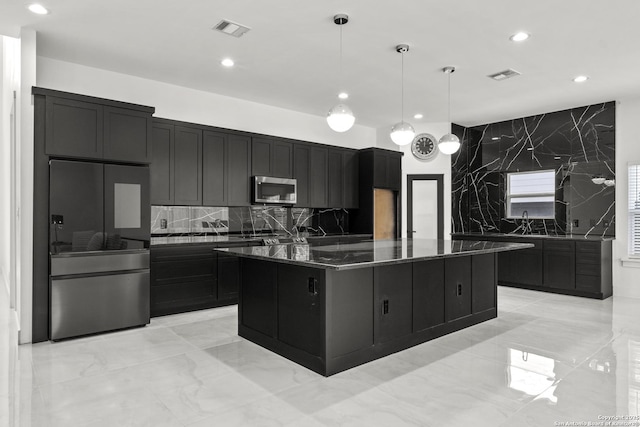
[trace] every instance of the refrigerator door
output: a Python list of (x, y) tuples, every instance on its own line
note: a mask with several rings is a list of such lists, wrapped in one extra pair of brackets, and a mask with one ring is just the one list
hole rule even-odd
[(385, 239), (396, 239), (396, 193), (391, 190), (374, 188), (374, 240)]
[(50, 253), (56, 254), (68, 252), (80, 252), (100, 250), (104, 247), (103, 222), (103, 165), (94, 163), (56, 160), (51, 160), (50, 165)]
[(56, 340), (71, 337), (148, 324), (150, 317), (150, 304), (149, 269), (135, 272), (127, 272), (120, 274), (103, 275), (87, 277), (53, 278), (51, 282), (51, 339)]
[(150, 234), (150, 213), (149, 168), (143, 166), (104, 165), (104, 216), (106, 241), (105, 250), (112, 250), (149, 248)]

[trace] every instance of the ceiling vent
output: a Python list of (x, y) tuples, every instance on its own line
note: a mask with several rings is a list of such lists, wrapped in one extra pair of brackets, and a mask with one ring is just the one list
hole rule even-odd
[(488, 77), (494, 79), (492, 80), (500, 81), (508, 79), (516, 76), (521, 75), (521, 73), (515, 70), (511, 69), (508, 69), (488, 76)]
[(213, 29), (221, 32), (228, 35), (239, 38), (240, 37), (250, 30), (250, 28), (234, 22), (227, 20), (221, 20)]

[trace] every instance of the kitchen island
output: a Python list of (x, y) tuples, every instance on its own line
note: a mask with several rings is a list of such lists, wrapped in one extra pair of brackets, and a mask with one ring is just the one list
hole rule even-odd
[(328, 245), (307, 245), (293, 244), (238, 248), (216, 249), (240, 257), (241, 267), (239, 306), (239, 335), (316, 372), (327, 376), (493, 318), (497, 316), (497, 252), (529, 248), (531, 244), (476, 241), (458, 241), (419, 239), (399, 239)]

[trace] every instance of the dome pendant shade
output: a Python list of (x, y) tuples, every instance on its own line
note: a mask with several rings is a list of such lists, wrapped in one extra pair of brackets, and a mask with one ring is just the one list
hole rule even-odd
[(411, 143), (415, 135), (414, 127), (408, 123), (403, 121), (394, 125), (391, 130), (390, 136), (393, 142), (398, 145), (401, 146), (407, 145)]
[(343, 104), (339, 104), (334, 107), (328, 112), (326, 120), (328, 124), (331, 129), (337, 132), (345, 132), (349, 130), (353, 125), (355, 121), (355, 118), (351, 109), (347, 106)]
[(456, 135), (449, 133), (440, 138), (438, 145), (439, 150), (444, 154), (450, 155), (458, 151), (461, 144), (459, 139)]

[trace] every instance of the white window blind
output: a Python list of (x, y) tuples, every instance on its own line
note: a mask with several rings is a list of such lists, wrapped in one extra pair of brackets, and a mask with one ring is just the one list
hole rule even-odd
[(633, 164), (629, 165), (628, 174), (628, 186), (629, 226), (629, 256), (640, 257), (640, 164)]
[(554, 218), (555, 196), (555, 170), (545, 170), (541, 171), (516, 173), (511, 173), (507, 175), (507, 218), (521, 218), (524, 214), (529, 218)]

